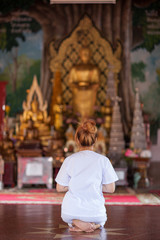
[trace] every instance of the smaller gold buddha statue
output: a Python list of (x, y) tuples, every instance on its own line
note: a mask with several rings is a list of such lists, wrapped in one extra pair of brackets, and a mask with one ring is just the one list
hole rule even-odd
[(65, 135), (68, 142), (70, 140), (76, 140), (74, 139), (75, 135), (75, 131), (72, 125), (73, 124), (69, 124), (68, 130), (67, 128)]
[(106, 155), (107, 150), (106, 148), (106, 144), (107, 132), (104, 126), (102, 124), (98, 130), (97, 135), (97, 140), (94, 147), (96, 152), (97, 152), (103, 155)]
[(53, 107), (54, 121), (54, 126), (57, 131), (61, 130), (63, 126), (63, 110), (62, 99), (60, 95), (58, 97), (57, 95), (56, 104), (55, 103)]
[(32, 119), (29, 119), (28, 123), (28, 127), (25, 129), (24, 130), (24, 138), (25, 142), (26, 140), (30, 141), (34, 140), (38, 140), (38, 134), (39, 136), (38, 131), (39, 130), (35, 127)]
[[(50, 117), (48, 117), (47, 110), (47, 101), (44, 101), (43, 98), (41, 90), (38, 84), (37, 78), (35, 77), (34, 76), (33, 82), (30, 89), (29, 90), (26, 99), (26, 101), (23, 101), (23, 106), (22, 104), (23, 109), (23, 113), (20, 117), (20, 124), (17, 124), (16, 135), (17, 142), (20, 142), (27, 141), (27, 139), (33, 140), (34, 139), (35, 140), (36, 133), (38, 129), (38, 131), (38, 139), (44, 147), (48, 145), (48, 141), (51, 137), (50, 132), (50, 127), (49, 125), (50, 121)], [(33, 123), (32, 125), (34, 126), (30, 127), (29, 119), (30, 121), (31, 119)], [(37, 130), (36, 130), (32, 128), (37, 128)]]
[(28, 110), (25, 110), (23, 116), (21, 120), (22, 121), (28, 122), (29, 119), (32, 119), (33, 122), (40, 123), (49, 123), (50, 119), (51, 118), (47, 117), (47, 113), (46, 110), (42, 111), (39, 109), (39, 105), (37, 99), (36, 100), (36, 95), (34, 95), (33, 101), (31, 103), (31, 109), (27, 111)]
[(104, 120), (104, 126), (107, 131), (108, 135), (110, 133), (112, 118), (112, 107), (110, 98), (107, 98), (106, 101), (105, 106), (102, 107), (101, 110), (104, 115), (105, 115)]
[(38, 128), (34, 126), (34, 123), (32, 119), (30, 119), (29, 118), (28, 123), (27, 127), (24, 130), (23, 135), (24, 133), (23, 140), (19, 141), (18, 141), (16, 146), (18, 151), (20, 150), (18, 149), (28, 149), (26, 150), (40, 149), (42, 148), (40, 138), (39, 140), (39, 135)]
[(96, 97), (97, 91), (99, 84), (99, 72), (98, 67), (90, 63), (90, 59), (91, 53), (89, 48), (87, 47), (83, 47), (80, 52), (80, 56), (81, 62), (79, 65), (74, 66), (71, 70), (69, 77), (69, 83), (72, 93), (73, 105), (73, 109), (75, 113), (79, 113), (81, 116), (81, 118), (84, 118), (93, 116), (94, 110), (94, 106), (96, 101)]
[(8, 130), (4, 132), (3, 140), (1, 142), (1, 152), (2, 156), (5, 161), (14, 162), (16, 160), (15, 155), (15, 149), (13, 141), (11, 140), (9, 135), (9, 131)]
[(65, 135), (66, 137), (66, 141), (67, 139), (64, 150), (65, 152), (66, 157), (73, 153), (77, 151), (77, 145), (75, 141), (75, 131), (72, 125), (71, 123), (66, 131)]
[(56, 134), (52, 137), (53, 138), (49, 140), (48, 145), (47, 147), (43, 148), (44, 155), (47, 156), (52, 156), (53, 158), (53, 167), (60, 167), (62, 163), (64, 160), (64, 138), (62, 138), (62, 135), (61, 137), (58, 131), (57, 132), (55, 131)]

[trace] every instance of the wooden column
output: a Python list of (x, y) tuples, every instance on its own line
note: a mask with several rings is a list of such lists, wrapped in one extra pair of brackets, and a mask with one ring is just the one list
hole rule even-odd
[(6, 86), (7, 82), (3, 81), (0, 81), (0, 139), (2, 139), (3, 133), (3, 126), (4, 122), (3, 122), (5, 115), (5, 108), (6, 92)]

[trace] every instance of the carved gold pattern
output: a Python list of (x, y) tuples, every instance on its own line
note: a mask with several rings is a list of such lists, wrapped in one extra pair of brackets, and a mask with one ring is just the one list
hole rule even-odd
[(47, 110), (47, 101), (43, 102), (43, 98), (41, 90), (38, 84), (37, 78), (38, 77), (34, 76), (32, 85), (27, 96), (27, 101), (24, 101), (22, 105), (23, 107), (24, 112), (25, 110), (28, 111), (31, 107), (31, 101), (32, 103), (34, 93), (36, 93), (37, 97), (38, 97), (39, 109), (42, 111)]

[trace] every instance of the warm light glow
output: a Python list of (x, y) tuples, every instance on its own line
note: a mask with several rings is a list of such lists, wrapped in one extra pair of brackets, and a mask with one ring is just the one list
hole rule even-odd
[(66, 146), (64, 149), (64, 152), (68, 152), (68, 148)]
[(3, 111), (5, 111), (5, 105), (3, 105), (2, 108)]
[(50, 4), (74, 4), (74, 3), (78, 4), (82, 3), (86, 4), (91, 3), (89, 4), (100, 3), (109, 3), (116, 4), (116, 0), (98, 0), (100, 1), (96, 0), (50, 0)]

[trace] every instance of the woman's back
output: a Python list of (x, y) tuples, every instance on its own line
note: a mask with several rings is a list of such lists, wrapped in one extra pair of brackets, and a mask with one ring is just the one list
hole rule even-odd
[(62, 206), (62, 211), (70, 215), (78, 216), (79, 214), (83, 216), (93, 216), (98, 214), (100, 215), (104, 215), (106, 211), (104, 205), (104, 198), (102, 192), (102, 184), (107, 184), (111, 179), (116, 177), (114, 171), (112, 174), (111, 169), (113, 172), (109, 159), (104, 156), (89, 150), (85, 150), (76, 153), (68, 157), (65, 161), (56, 179), (56, 181), (63, 185), (68, 185), (69, 189), (64, 198)]
[(65, 197), (63, 199), (61, 215), (63, 220), (69, 224), (73, 223), (77, 228), (71, 230), (93, 231), (101, 226), (103, 226), (107, 218), (106, 213), (106, 209), (104, 205), (104, 199), (102, 191), (102, 188), (109, 185), (117, 180), (117, 176), (108, 158), (93, 151), (93, 146), (96, 141), (97, 137), (97, 130), (95, 122), (92, 120), (86, 120), (77, 128), (75, 136), (76, 141), (80, 151), (70, 156), (65, 159), (58, 174), (56, 178), (57, 186), (57, 190), (66, 191)]
[(101, 190), (102, 176), (102, 159), (103, 161), (102, 156), (92, 151), (86, 150), (73, 154), (68, 161), (68, 173), (71, 178), (69, 184), (69, 191), (76, 196), (83, 197), (81, 198), (86, 199), (95, 198), (95, 194), (100, 194), (102, 189)]

